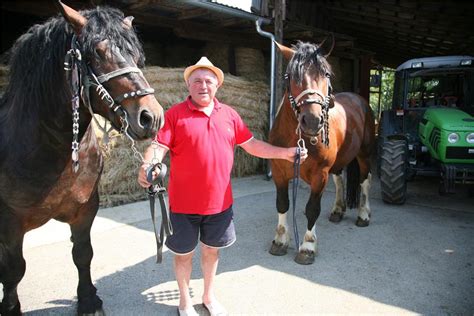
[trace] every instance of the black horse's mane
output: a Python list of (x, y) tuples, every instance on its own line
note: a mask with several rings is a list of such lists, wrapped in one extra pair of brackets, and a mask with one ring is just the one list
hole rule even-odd
[(295, 52), (287, 67), (287, 72), (290, 76), (290, 80), (294, 81), (298, 85), (302, 84), (305, 74), (309, 72), (316, 77), (324, 77), (327, 75), (331, 76), (332, 74), (331, 66), (322, 54), (320, 46), (315, 44), (298, 41), (296, 45), (292, 46)]
[[(11, 50), (9, 83), (0, 101), (0, 156), (4, 156), (6, 151), (10, 152), (16, 150), (12, 146), (19, 150), (26, 145), (32, 146), (34, 133), (42, 123), (54, 124), (58, 129), (67, 130), (72, 124), (71, 119), (71, 92), (67, 82), (63, 64), (66, 52), (70, 48), (73, 31), (71, 27), (61, 15), (49, 19), (43, 24), (34, 25), (16, 41)], [(121, 11), (107, 6), (79, 12), (89, 20), (78, 38), (82, 48), (82, 57), (89, 61), (93, 58), (101, 60), (95, 49), (97, 43), (105, 39), (109, 40), (108, 48), (118, 47), (124, 56), (128, 54), (136, 61), (139, 67), (144, 65), (144, 56), (142, 46), (133, 30), (127, 27), (123, 22), (124, 16)]]

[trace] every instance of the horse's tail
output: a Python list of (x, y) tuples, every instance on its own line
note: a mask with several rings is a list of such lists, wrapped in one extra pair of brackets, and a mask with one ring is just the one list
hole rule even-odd
[(359, 206), (360, 194), (360, 172), (359, 163), (355, 157), (346, 168), (346, 203), (347, 207), (351, 209)]

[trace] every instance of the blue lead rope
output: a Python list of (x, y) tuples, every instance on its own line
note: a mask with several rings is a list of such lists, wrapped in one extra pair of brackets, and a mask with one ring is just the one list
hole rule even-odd
[(299, 236), (296, 219), (296, 205), (297, 191), (299, 183), (300, 164), (301, 154), (301, 148), (297, 146), (294, 164), (294, 175), (292, 189), (292, 196), (293, 218), (293, 227), (296, 250), (297, 251), (299, 251)]

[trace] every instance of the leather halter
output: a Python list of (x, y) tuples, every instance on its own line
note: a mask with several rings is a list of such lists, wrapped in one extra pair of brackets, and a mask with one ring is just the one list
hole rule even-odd
[(77, 172), (79, 167), (79, 141), (78, 137), (79, 133), (79, 98), (81, 98), (94, 119), (103, 132), (108, 134), (109, 130), (102, 128), (96, 119), (90, 103), (90, 88), (94, 87), (101, 99), (108, 103), (108, 107), (120, 117), (122, 124), (121, 132), (124, 132), (132, 141), (132, 149), (134, 149), (133, 140), (128, 133), (128, 128), (129, 124), (128, 120), (127, 113), (121, 104), (125, 99), (144, 96), (150, 94), (154, 94), (154, 88), (144, 88), (137, 90), (128, 92), (115, 98), (114, 99), (102, 84), (116, 77), (131, 73), (142, 73), (140, 69), (136, 67), (127, 67), (118, 69), (105, 74), (96, 75), (93, 70), (82, 58), (82, 48), (77, 39), (77, 35), (73, 34), (71, 42), (71, 47), (66, 54), (64, 64), (64, 69), (69, 74), (68, 79), (73, 95), (72, 100), (71, 99), (73, 116), (72, 167), (74, 172)]
[[(290, 76), (286, 72), (284, 76), (286, 83), (287, 96), (294, 112), (298, 122), (298, 126), (296, 132), (299, 136), (302, 133), (300, 123), (300, 108), (305, 105), (312, 104), (318, 104), (322, 107), (323, 117), (323, 136), (322, 142), (327, 148), (329, 145), (329, 118), (328, 113), (331, 100), (332, 96), (332, 89), (330, 81), (330, 75), (327, 73), (325, 76), (327, 81), (327, 93), (325, 97), (320, 91), (313, 89), (307, 89), (301, 92), (297, 97), (293, 97), (291, 93), (291, 89)], [(310, 136), (310, 143), (314, 145), (317, 143), (317, 136)], [(302, 98), (307, 95), (316, 95), (320, 98)]]

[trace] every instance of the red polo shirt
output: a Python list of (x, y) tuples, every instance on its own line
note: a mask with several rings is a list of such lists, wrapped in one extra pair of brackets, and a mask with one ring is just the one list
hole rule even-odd
[(179, 213), (209, 215), (218, 213), (230, 207), (233, 202), (231, 186), (231, 173), (234, 157), (234, 147), (250, 140), (253, 136), (237, 112), (229, 106), (214, 99), (214, 108), (210, 116), (196, 108), (188, 97), (186, 101), (172, 106), (165, 114), (165, 124), (155, 137), (159, 144), (169, 149), (171, 161), (169, 184), (169, 200), (171, 212)]

